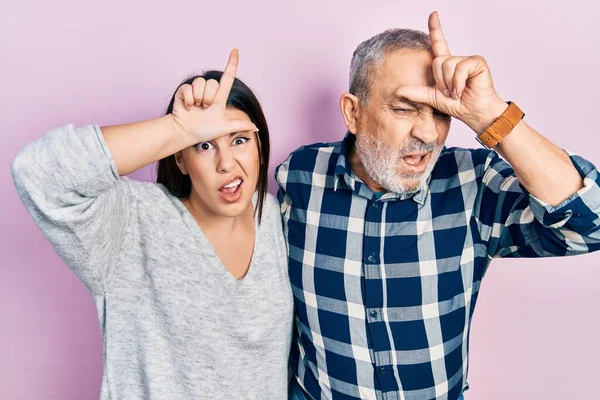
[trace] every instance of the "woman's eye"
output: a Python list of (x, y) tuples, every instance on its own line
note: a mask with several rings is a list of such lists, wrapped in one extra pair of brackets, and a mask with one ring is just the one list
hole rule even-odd
[(233, 142), (234, 145), (240, 145), (246, 143), (249, 139), (245, 137), (237, 137)]
[(202, 151), (206, 151), (211, 149), (215, 147), (210, 143), (208, 142), (201, 142), (203, 143), (198, 143), (196, 146), (197, 149)]

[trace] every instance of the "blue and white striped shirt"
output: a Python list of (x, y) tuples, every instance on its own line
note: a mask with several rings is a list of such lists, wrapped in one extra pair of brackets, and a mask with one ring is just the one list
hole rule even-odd
[(528, 194), (518, 181), (512, 168), (493, 151), (452, 148), (444, 149), (425, 188), (413, 195), (402, 196), (389, 192), (378, 198), (351, 170), (346, 149), (353, 146), (354, 135), (347, 135), (343, 142), (304, 146), (294, 152), (276, 170), (285, 231), (289, 246), (289, 269), (295, 300), (297, 330), (292, 350), (292, 368), (298, 381), (313, 399), (400, 399), (404, 400), (457, 399), (467, 386), (469, 328), (482, 279), (492, 257), (537, 257), (581, 254), (600, 249), (600, 178), (595, 167), (584, 159), (571, 154), (571, 160), (584, 179), (584, 187), (558, 207), (550, 206)]

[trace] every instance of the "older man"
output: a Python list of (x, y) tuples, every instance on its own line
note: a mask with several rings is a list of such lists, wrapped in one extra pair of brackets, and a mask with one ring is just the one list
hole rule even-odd
[[(451, 55), (435, 12), (429, 18), (429, 34), (405, 29), (386, 31), (360, 44), (352, 57), (349, 93), (342, 95), (340, 106), (349, 132), (341, 142), (305, 146), (295, 151), (276, 171), (289, 249), (290, 277), (295, 295), (297, 333), (291, 363), (298, 385), (291, 390), (296, 398), (331, 399), (459, 399), (467, 388), (468, 330), (482, 279), (492, 257), (536, 257), (580, 254), (600, 249), (600, 180), (597, 169), (584, 159), (566, 153), (526, 124), (519, 106), (501, 99), (494, 89), (489, 68), (482, 56), (460, 57)], [(453, 116), (470, 126), (485, 149), (443, 148)]]

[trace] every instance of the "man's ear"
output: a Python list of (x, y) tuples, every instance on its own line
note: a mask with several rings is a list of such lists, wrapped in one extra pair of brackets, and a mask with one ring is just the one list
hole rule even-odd
[(183, 151), (178, 151), (180, 152), (175, 153), (174, 157), (177, 165), (182, 174), (187, 175), (189, 174), (182, 152)]
[(358, 126), (358, 121), (360, 113), (360, 105), (358, 97), (352, 94), (348, 93), (344, 93), (341, 97), (340, 102), (340, 106), (343, 117), (346, 125), (348, 129), (352, 134), (356, 134)]

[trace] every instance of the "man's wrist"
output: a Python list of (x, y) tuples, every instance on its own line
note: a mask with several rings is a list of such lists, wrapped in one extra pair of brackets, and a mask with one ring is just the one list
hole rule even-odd
[(472, 121), (465, 121), (470, 128), (479, 136), (497, 120), (504, 112), (508, 108), (508, 104), (500, 98), (498, 98), (491, 103), (491, 104), (480, 110)]

